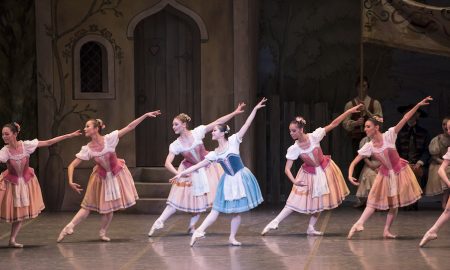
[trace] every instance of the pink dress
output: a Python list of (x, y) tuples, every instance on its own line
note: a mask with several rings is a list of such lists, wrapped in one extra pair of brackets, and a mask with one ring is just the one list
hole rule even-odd
[(116, 154), (115, 149), (119, 141), (118, 131), (116, 130), (104, 136), (104, 147), (102, 151), (98, 152), (94, 151), (87, 145), (82, 147), (80, 152), (75, 156), (82, 160), (86, 160), (94, 159), (96, 164), (90, 177), (84, 198), (80, 206), (85, 209), (99, 212), (100, 214), (104, 214), (133, 206), (138, 198), (138, 196), (132, 176), (123, 159), (118, 159)]
[(9, 222), (15, 222), (37, 217), (45, 207), (43, 201), (40, 186), (32, 168), (29, 167), (29, 157), (36, 149), (38, 145), (38, 139), (30, 141), (21, 141), (21, 147), (18, 151), (14, 152), (8, 146), (4, 146), (0, 151), (0, 162), (7, 164), (7, 170), (1, 173), (0, 178), (0, 219)]
[[(447, 152), (442, 158), (445, 160), (449, 160), (450, 162), (450, 147), (449, 146)], [(445, 210), (448, 211), (450, 211), (450, 198), (447, 202)]]
[[(167, 203), (178, 210), (193, 213), (203, 212), (212, 206), (215, 196), (218, 183), (223, 172), (219, 164), (211, 164), (194, 172), (187, 178), (183, 178), (183, 182), (173, 184), (168, 198)], [(194, 141), (191, 146), (187, 147), (183, 146), (178, 139), (171, 143), (169, 148), (169, 152), (175, 155), (181, 154), (184, 158), (179, 167), (179, 171), (182, 171), (202, 161), (208, 153), (205, 149), (202, 141), (205, 135), (206, 130), (204, 125), (201, 125), (191, 131)]]
[(383, 134), (383, 145), (378, 148), (373, 146), (373, 141), (367, 143), (358, 151), (359, 155), (366, 157), (372, 156), (381, 163), (378, 172), (368, 196), (367, 206), (382, 210), (406, 206), (412, 204), (420, 199), (422, 191), (413, 172), (409, 166), (407, 161), (400, 158), (395, 146), (397, 135), (393, 127)]
[(291, 146), (288, 149), (286, 157), (289, 160), (296, 160), (300, 157), (304, 162), (295, 179), (297, 183), (301, 181), (305, 183), (305, 186), (300, 186), (294, 185), (286, 203), (286, 207), (297, 212), (307, 214), (311, 214), (335, 208), (340, 205), (345, 198), (349, 193), (349, 191), (342, 174), (340, 170), (330, 157), (324, 155), (320, 146), (320, 142), (326, 134), (325, 128), (317, 128), (314, 132), (307, 134), (310, 144), (308, 148), (304, 149), (299, 146), (297, 141)]

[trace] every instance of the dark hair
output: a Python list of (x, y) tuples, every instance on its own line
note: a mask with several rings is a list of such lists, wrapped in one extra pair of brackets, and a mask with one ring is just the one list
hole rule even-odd
[(10, 129), (14, 134), (18, 134), (20, 131), (19, 125), (17, 123), (13, 122), (11, 123), (6, 124), (2, 127), (5, 128), (5, 127)]
[(224, 132), (224, 135), (227, 140), (230, 135), (230, 127), (228, 125), (224, 124), (217, 124), (217, 128), (218, 126), (219, 131)]
[[(368, 78), (365, 74), (363, 77), (363, 82), (366, 82), (367, 84), (367, 88), (369, 88), (370, 87)], [(356, 81), (355, 82), (355, 88), (359, 86), (360, 84), (361, 77), (359, 76), (358, 76)]]
[(301, 116), (296, 116), (295, 119), (290, 122), (290, 124), (296, 124), (299, 129), (303, 129), (304, 128), (306, 124), (306, 120)]
[(89, 118), (88, 123), (89, 121), (93, 123), (94, 127), (94, 128), (98, 128), (98, 131), (100, 135), (102, 131), (102, 130), (106, 128), (106, 126), (103, 121), (104, 120), (98, 119), (90, 119)]
[(366, 120), (372, 122), (375, 126), (379, 126), (380, 131), (382, 130), (383, 124), (383, 118), (381, 116), (374, 114), (376, 115), (374, 115)]

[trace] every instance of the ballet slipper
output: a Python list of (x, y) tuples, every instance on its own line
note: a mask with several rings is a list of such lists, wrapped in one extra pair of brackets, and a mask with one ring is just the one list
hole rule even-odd
[(229, 244), (232, 246), (240, 246), (243, 244), (235, 239), (229, 239)]
[(438, 239), (437, 238), (437, 234), (433, 232), (429, 232), (429, 230), (423, 237), (419, 245), (419, 247), (424, 247), (426, 243), (432, 240)]
[(272, 220), (269, 224), (265, 226), (265, 227), (261, 233), (262, 236), (266, 235), (270, 230), (274, 230), (278, 229), (278, 224), (280, 223), (276, 222), (278, 221)]
[(23, 248), (24, 245), (16, 242), (14, 241), (9, 241), (9, 247), (14, 248)]
[(164, 228), (164, 223), (161, 221), (160, 220), (156, 220), (154, 224), (152, 226), (148, 234), (149, 237), (151, 237), (157, 229), (158, 230)]
[(307, 233), (306, 231), (307, 235), (312, 236), (322, 236), (325, 234), (322, 232), (318, 231), (313, 228), (308, 228)]
[(193, 232), (190, 243), (190, 246), (193, 247), (197, 241), (198, 240), (204, 238), (205, 238), (205, 234), (204, 232), (200, 232), (197, 230)]
[(383, 234), (383, 238), (388, 239), (396, 239), (397, 236), (388, 231), (385, 231)]
[(106, 242), (110, 242), (111, 240), (110, 238), (106, 236), (106, 231), (102, 230), (100, 230), (99, 234), (100, 240)]
[(364, 227), (362, 225), (355, 223), (352, 227), (348, 234), (347, 239), (351, 239), (355, 233), (355, 232), (359, 232), (364, 230)]
[(57, 241), (58, 243), (62, 241), (65, 237), (65, 236), (73, 234), (74, 230), (73, 231), (73, 226), (66, 225), (60, 233), (57, 239)]

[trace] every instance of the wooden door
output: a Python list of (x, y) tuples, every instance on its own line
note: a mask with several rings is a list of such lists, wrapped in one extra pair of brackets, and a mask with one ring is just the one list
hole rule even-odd
[(136, 113), (137, 117), (148, 111), (159, 109), (164, 113), (159, 119), (146, 121), (136, 129), (136, 142), (137, 166), (163, 166), (169, 145), (176, 137), (172, 129), (172, 121), (175, 116), (182, 112), (189, 114), (192, 119), (191, 125), (194, 126), (200, 122), (200, 34), (197, 26), (189, 17), (171, 8), (167, 8), (141, 21), (137, 26), (134, 33), (135, 41), (135, 81)]

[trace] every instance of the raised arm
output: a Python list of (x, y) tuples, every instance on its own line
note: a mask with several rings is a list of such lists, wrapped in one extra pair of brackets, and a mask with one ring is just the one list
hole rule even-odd
[(73, 177), (74, 169), (80, 164), (82, 160), (78, 158), (75, 158), (70, 164), (68, 167), (67, 172), (68, 170), (68, 178), (69, 184), (72, 189), (80, 195), (83, 190), (79, 184), (73, 182)]
[(328, 125), (324, 127), (326, 133), (327, 133), (336, 127), (347, 117), (354, 113), (359, 112), (360, 108), (363, 107), (363, 104), (360, 104), (350, 108), (340, 115), (335, 119)]
[(406, 113), (403, 117), (397, 124), (394, 128), (395, 133), (398, 133), (412, 116), (414, 115), (421, 106), (425, 106), (429, 104), (429, 102), (433, 100), (434, 99), (430, 96), (427, 97), (415, 105), (411, 110)]
[(185, 170), (181, 172), (179, 172), (172, 178), (168, 181), (172, 183), (175, 182), (180, 178), (197, 170), (210, 164), (210, 161), (206, 159), (204, 159), (204, 160), (200, 162), (193, 166), (192, 166)]
[(351, 163), (348, 172), (348, 180), (354, 185), (358, 186), (359, 184), (357, 179), (353, 177), (353, 174), (355, 166), (362, 160), (366, 157), (359, 155), (355, 157), (355, 158)]
[(214, 126), (218, 125), (219, 124), (223, 124), (227, 122), (237, 115), (242, 113), (244, 112), (243, 108), (247, 105), (244, 103), (239, 103), (236, 109), (232, 112), (231, 113), (221, 117), (218, 119), (206, 125), (206, 132), (209, 132), (213, 130)]
[(165, 163), (165, 168), (169, 171), (173, 173), (174, 175), (178, 174), (178, 172), (176, 168), (174, 167), (172, 163), (176, 155), (170, 152), (169, 153), (166, 158)]
[(78, 136), (82, 135), (80, 130), (77, 130), (71, 133), (56, 137), (49, 140), (41, 141), (39, 141), (37, 147), (47, 147), (64, 140)]
[(127, 133), (135, 129), (137, 125), (139, 125), (142, 121), (148, 117), (150, 117), (154, 118), (162, 113), (158, 110), (157, 111), (149, 112), (136, 119), (123, 128), (118, 131), (118, 136), (119, 138), (123, 136)]
[(248, 117), (246, 121), (237, 134), (239, 138), (243, 138), (243, 137), (247, 131), (255, 117), (257, 110), (266, 106), (265, 103), (268, 100), (264, 97), (254, 108), (251, 113)]
[(443, 160), (443, 161), (440, 167), (439, 166), (438, 174), (441, 178), (446, 184), (450, 189), (450, 181), (446, 173), (446, 169), (450, 164), (450, 160)]

